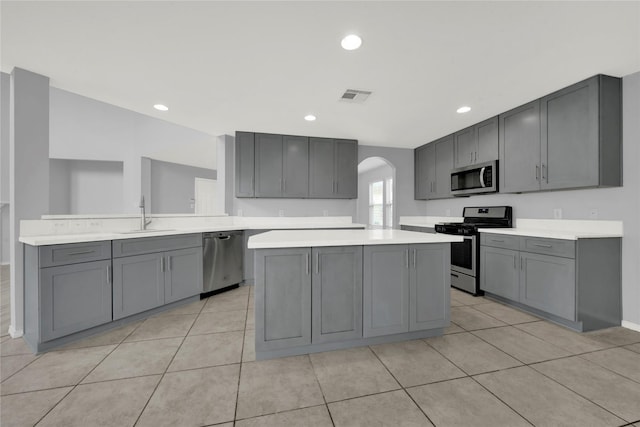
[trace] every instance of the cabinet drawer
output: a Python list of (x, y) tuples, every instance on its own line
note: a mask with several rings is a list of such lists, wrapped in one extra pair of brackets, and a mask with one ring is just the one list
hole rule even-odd
[(522, 237), (521, 242), (520, 250), (523, 251), (547, 255), (554, 255), (569, 258), (575, 258), (575, 241), (571, 240), (551, 239), (547, 239), (528, 237)]
[(481, 245), (507, 249), (520, 250), (520, 237), (507, 235), (487, 233), (481, 233)]
[(114, 258), (172, 250), (202, 246), (202, 234), (196, 233), (197, 234), (175, 235), (158, 237), (140, 238), (117, 240), (113, 240), (113, 256)]
[(105, 260), (111, 258), (111, 241), (99, 241), (97, 242), (92, 242), (58, 245), (44, 246), (40, 247), (39, 258), (40, 256), (40, 267), (48, 267), (94, 261)]

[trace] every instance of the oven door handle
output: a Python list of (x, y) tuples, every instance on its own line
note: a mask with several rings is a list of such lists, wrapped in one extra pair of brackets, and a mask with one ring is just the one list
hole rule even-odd
[(480, 183), (482, 188), (485, 188), (486, 186), (484, 179), (484, 175), (485, 173), (486, 167), (482, 167), (480, 171)]

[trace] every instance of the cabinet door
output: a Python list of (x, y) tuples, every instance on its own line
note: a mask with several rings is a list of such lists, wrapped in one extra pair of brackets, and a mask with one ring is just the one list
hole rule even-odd
[(435, 171), (435, 166), (433, 163), (435, 160), (433, 153), (434, 147), (430, 144), (418, 148), (414, 150), (414, 177), (415, 181), (414, 186), (414, 200), (427, 200), (432, 190)]
[(256, 325), (256, 350), (270, 350), (311, 344), (311, 281), (310, 248), (291, 248), (289, 249), (277, 249), (257, 250), (255, 256), (256, 279), (255, 290)]
[(477, 153), (474, 157), (475, 163), (480, 163), (495, 160), (499, 158), (499, 146), (498, 123), (498, 116), (492, 118), (475, 125), (477, 142)]
[(435, 143), (435, 178), (434, 191), (432, 193), (431, 199), (442, 198), (447, 198), (451, 197), (451, 171), (453, 168), (454, 147), (453, 142), (454, 142), (452, 135), (442, 139)]
[(310, 151), (309, 160), (309, 197), (316, 198), (333, 198), (335, 185), (334, 170), (334, 140), (325, 138), (309, 138), (309, 147)]
[(357, 339), (362, 337), (362, 246), (348, 246), (346, 247), (331, 247), (313, 248), (312, 253), (313, 270), (312, 277), (312, 343), (321, 343)]
[(306, 198), (309, 194), (309, 143), (307, 137), (289, 136), (283, 136), (283, 148), (284, 152), (283, 165), (283, 197), (298, 198)]
[(520, 299), (522, 303), (568, 320), (574, 321), (576, 312), (575, 260), (566, 258), (521, 252), (520, 293)]
[(595, 186), (599, 185), (599, 137), (598, 82), (596, 77), (557, 92), (541, 99), (541, 145), (542, 149), (541, 182), (542, 189), (556, 189)]
[(345, 198), (354, 199), (358, 197), (358, 174), (357, 170), (358, 160), (358, 147), (356, 141), (348, 140), (335, 140), (335, 187), (334, 198)]
[(368, 337), (408, 332), (409, 328), (409, 270), (408, 266), (409, 260), (409, 250), (407, 245), (364, 246), (363, 321), (363, 337)]
[(47, 341), (112, 321), (111, 307), (112, 303), (111, 286), (109, 275), (111, 260), (100, 261), (45, 268), (40, 269), (40, 279), (41, 341)]
[(540, 118), (539, 111), (540, 101), (536, 100), (499, 116), (500, 125), (499, 130), (500, 151), (499, 172), (500, 192), (519, 192), (539, 190), (540, 186)]
[(421, 244), (421, 245), (409, 245), (411, 260), (409, 303), (409, 330), (412, 331), (444, 327), (448, 326), (450, 311), (450, 260), (451, 252), (449, 244)]
[(113, 320), (119, 319), (157, 307), (164, 304), (164, 262), (162, 253), (155, 253), (142, 255), (119, 258), (113, 260)]
[(264, 134), (255, 134), (255, 197), (281, 197), (283, 186), (283, 152), (282, 135)]
[(475, 162), (475, 156), (477, 156), (477, 144), (476, 131), (475, 127), (470, 127), (454, 134), (454, 148), (455, 156), (454, 165), (456, 168), (470, 165)]
[(506, 298), (513, 301), (519, 301), (519, 271), (518, 267), (519, 261), (519, 251), (485, 246), (481, 246), (480, 251), (480, 258), (481, 262), (480, 269), (480, 288), (484, 291)]
[(173, 251), (164, 253), (166, 266), (165, 277), (164, 304), (166, 304), (200, 294), (203, 290), (203, 269), (202, 265), (203, 253), (201, 247)]
[(255, 171), (254, 158), (254, 133), (246, 132), (236, 132), (235, 147), (235, 191), (236, 197), (254, 197), (254, 175)]

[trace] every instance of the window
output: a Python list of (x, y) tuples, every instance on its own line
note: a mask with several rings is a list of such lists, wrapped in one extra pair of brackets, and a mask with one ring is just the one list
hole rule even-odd
[(392, 228), (393, 224), (393, 178), (369, 183), (369, 225), (373, 227), (382, 228)]

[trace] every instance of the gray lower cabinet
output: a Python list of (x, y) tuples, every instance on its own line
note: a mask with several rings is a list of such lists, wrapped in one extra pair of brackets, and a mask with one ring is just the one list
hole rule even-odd
[(569, 240), (511, 236), (487, 233), (482, 233), (480, 255), (481, 290), (510, 302), (514, 302), (524, 308), (530, 308), (537, 314), (581, 331), (591, 330), (618, 325), (621, 321), (621, 243), (619, 238), (604, 238)]
[(520, 255), (517, 250), (504, 249), (487, 246), (481, 246), (480, 253), (480, 259), (481, 289), (504, 298), (515, 301), (520, 301), (519, 273)]
[(317, 343), (332, 342), (362, 338), (362, 246), (347, 246), (345, 247), (321, 247), (312, 249), (312, 342)]
[(41, 309), (41, 341), (47, 341), (112, 321), (111, 308), (112, 303), (110, 275), (111, 260), (103, 260), (41, 269), (40, 274), (41, 293), (40, 297)]
[(449, 323), (448, 312), (450, 293), (450, 244), (422, 244), (420, 245), (391, 245), (369, 246), (364, 247), (363, 324), (363, 336), (369, 337), (444, 327)]
[[(202, 234), (190, 234), (170, 237), (160, 237), (133, 239), (114, 241), (113, 278), (113, 319), (119, 319), (155, 308), (166, 304), (197, 295), (202, 292)], [(129, 253), (134, 255), (124, 256)]]
[(288, 248), (282, 249), (256, 250), (255, 254), (256, 292), (255, 296), (256, 320), (256, 350), (273, 350), (311, 344), (311, 248)]
[(382, 245), (378, 246), (365, 246), (364, 251), (363, 330), (364, 337), (370, 337), (407, 332), (409, 328), (409, 252), (408, 245)]
[(112, 318), (111, 273), (111, 241), (81, 243), (35, 247), (24, 244), (24, 276), (25, 340), (37, 351), (41, 344), (87, 329), (110, 322)]
[(450, 259), (451, 253), (449, 244), (418, 244), (409, 246), (411, 260), (410, 264), (409, 297), (410, 304), (409, 309), (409, 330), (412, 331), (445, 327), (449, 322), (450, 290)]

